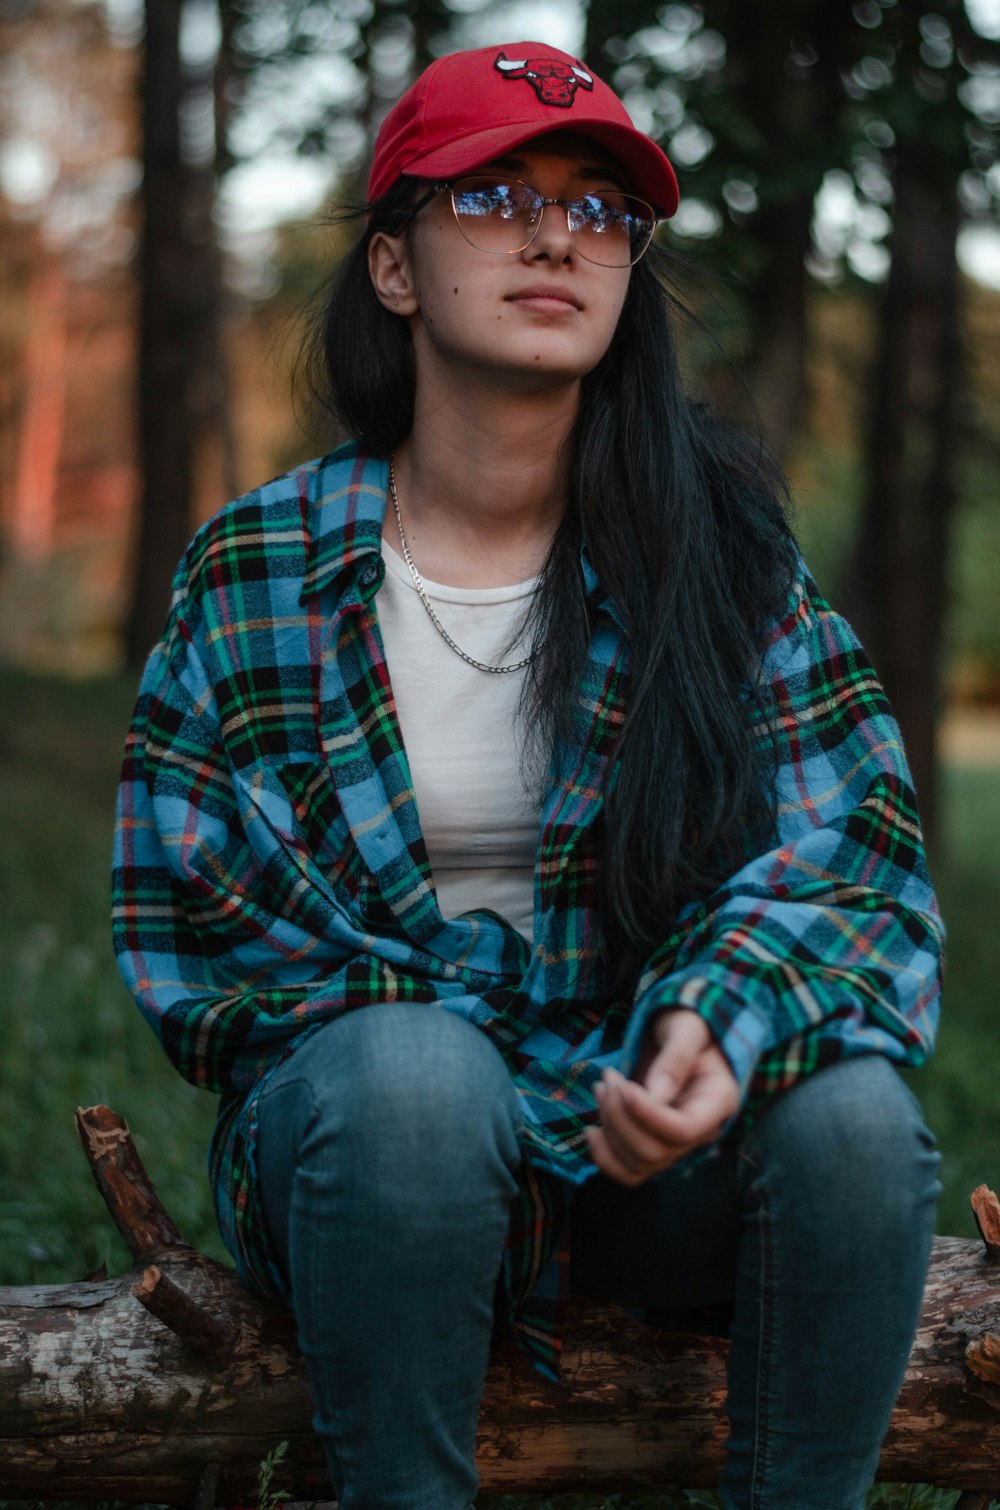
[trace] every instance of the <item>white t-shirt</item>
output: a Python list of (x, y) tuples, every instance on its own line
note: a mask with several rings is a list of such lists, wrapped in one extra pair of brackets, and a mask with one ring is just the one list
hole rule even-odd
[[(533, 942), (533, 876), (540, 821), (537, 782), (523, 781), (515, 728), (515, 711), (525, 671), (492, 675), (469, 665), (449, 647), (431, 621), (403, 558), (383, 544), (386, 575), (376, 600), (389, 674), (440, 909), (446, 920), (478, 907), (496, 911)], [(502, 655), (515, 629), (522, 623), (537, 579), (512, 586), (470, 589), (437, 584), (422, 577), (424, 587), (443, 625), (463, 651), (488, 664), (516, 662), (528, 652), (526, 639)]]

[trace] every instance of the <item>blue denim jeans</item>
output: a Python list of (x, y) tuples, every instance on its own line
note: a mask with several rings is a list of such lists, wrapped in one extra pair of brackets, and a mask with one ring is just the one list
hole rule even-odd
[[(321, 1029), (274, 1074), (260, 1102), (259, 1169), (266, 1220), (289, 1281), (334, 1492), (344, 1510), (468, 1510), (476, 1492), (475, 1434), (492, 1328), (494, 1297), (519, 1162), (523, 1119), (513, 1082), (498, 1051), (481, 1030), (439, 1006), (391, 1003), (344, 1014)], [(573, 1192), (572, 1287), (584, 1295), (634, 1306), (686, 1310), (715, 1304), (731, 1308), (727, 1462), (720, 1490), (726, 1510), (858, 1510), (871, 1484), (918, 1320), (937, 1198), (939, 1156), (915, 1098), (888, 1061), (872, 1055), (831, 1066), (775, 1098), (738, 1147), (687, 1172), (666, 1171), (630, 1188), (599, 1174)]]

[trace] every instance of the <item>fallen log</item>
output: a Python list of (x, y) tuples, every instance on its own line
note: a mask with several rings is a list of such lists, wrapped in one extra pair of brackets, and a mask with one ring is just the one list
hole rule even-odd
[[(202, 1507), (252, 1501), (260, 1461), (277, 1443), (288, 1441), (281, 1482), (298, 1499), (330, 1497), (311, 1422), (312, 1404), (289, 1313), (249, 1295), (231, 1270), (188, 1247), (158, 1199), (122, 1119), (104, 1106), (79, 1111), (76, 1121), (97, 1182), (136, 1267), (116, 1280), (100, 1275), (76, 1284), (0, 1288), (0, 1494), (13, 1497), (127, 1500)], [(488, 1372), (477, 1440), (481, 1487), (485, 1492), (599, 1493), (713, 1486), (723, 1465), (726, 1338), (672, 1332), (640, 1322), (618, 1307), (575, 1299), (565, 1342), (565, 1384), (549, 1385), (510, 1347), (496, 1356)], [(983, 1242), (936, 1237), (918, 1332), (882, 1453), (879, 1479), (964, 1488), (963, 1505), (972, 1510), (1000, 1488), (1000, 1201), (983, 1185), (971, 1197)]]

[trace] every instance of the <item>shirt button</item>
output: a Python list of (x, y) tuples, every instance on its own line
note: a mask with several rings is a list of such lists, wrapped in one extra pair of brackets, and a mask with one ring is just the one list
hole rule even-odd
[(378, 576), (378, 569), (376, 565), (372, 563), (365, 567), (361, 573), (360, 580), (362, 586), (368, 587), (374, 584)]

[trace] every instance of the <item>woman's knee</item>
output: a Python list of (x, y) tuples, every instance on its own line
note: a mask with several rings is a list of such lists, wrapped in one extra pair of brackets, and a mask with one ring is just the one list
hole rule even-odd
[(818, 1072), (773, 1099), (741, 1144), (741, 1162), (745, 1172), (794, 1192), (803, 1212), (836, 1209), (849, 1221), (851, 1212), (856, 1218), (917, 1231), (930, 1225), (941, 1188), (937, 1178), (940, 1161), (935, 1138), (926, 1126), (920, 1104), (891, 1063), (877, 1054), (842, 1060)]
[(342, 1146), (359, 1146), (373, 1163), (469, 1157), (486, 1148), (497, 1150), (511, 1169), (519, 1162), (523, 1116), (514, 1083), (500, 1053), (482, 1031), (464, 1019), (434, 1004), (386, 1003), (363, 1008), (330, 1021), (292, 1055), (264, 1096), (264, 1103), (282, 1101), (283, 1120), (292, 1120), (301, 1147), (319, 1147), (334, 1139)]

